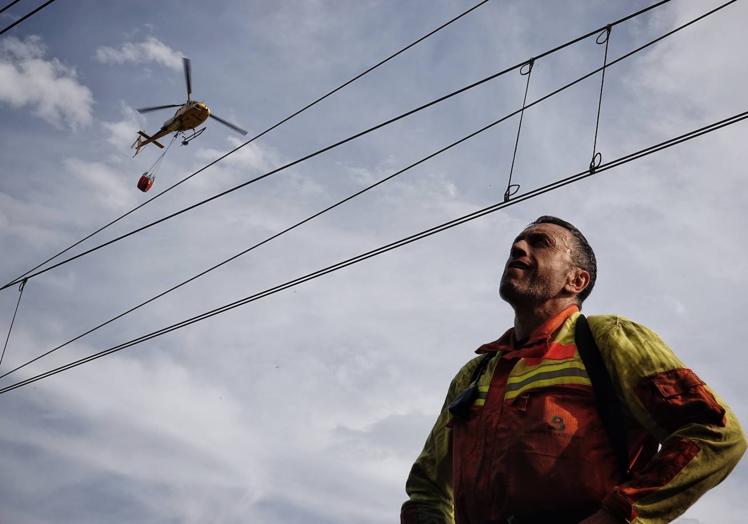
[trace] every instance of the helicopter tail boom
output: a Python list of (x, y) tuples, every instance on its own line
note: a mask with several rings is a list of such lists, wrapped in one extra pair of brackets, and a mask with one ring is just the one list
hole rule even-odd
[(138, 136), (136, 140), (131, 147), (136, 149), (134, 156), (135, 156), (139, 153), (141, 148), (148, 144), (152, 143), (163, 150), (164, 147), (161, 143), (157, 141), (157, 137), (152, 137), (148, 135), (143, 131), (139, 129)]

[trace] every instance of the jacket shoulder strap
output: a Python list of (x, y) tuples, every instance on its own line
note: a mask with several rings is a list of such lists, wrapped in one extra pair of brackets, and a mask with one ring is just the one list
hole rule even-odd
[(604, 363), (585, 316), (580, 314), (577, 319), (575, 329), (575, 342), (579, 353), (590, 379), (600, 417), (613, 445), (621, 469), (628, 477), (629, 471), (629, 461), (624, 408), (615, 392), (610, 376)]
[(478, 383), (482, 375), (485, 371), (490, 361), (498, 352), (486, 353), (480, 360), (478, 366), (473, 370), (470, 381), (466, 389), (459, 393), (455, 399), (449, 404), (448, 408), (453, 417), (458, 419), (462, 419), (466, 417), (473, 403), (478, 396), (479, 392), (479, 388)]

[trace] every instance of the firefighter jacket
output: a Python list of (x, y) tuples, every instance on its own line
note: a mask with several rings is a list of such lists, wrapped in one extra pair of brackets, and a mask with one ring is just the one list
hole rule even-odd
[(573, 335), (578, 309), (573, 305), (542, 325), (518, 348), (511, 329), (498, 340), (480, 347), (477, 353), (495, 353), (477, 382), (479, 392), (465, 417), (452, 417), (447, 406), (467, 388), (482, 355), (468, 362), (452, 381), (445, 404), (405, 484), (409, 499), (402, 505), (401, 524), (502, 524), (508, 522), (577, 523), (603, 506), (623, 522), (657, 524), (670, 522), (726, 477), (746, 450), (746, 440), (734, 415), (723, 401), (678, 359), (653, 331), (619, 316), (592, 316), (587, 319), (617, 394), (625, 409), (630, 473), (623, 472), (599, 414), (587, 373), (577, 351)]

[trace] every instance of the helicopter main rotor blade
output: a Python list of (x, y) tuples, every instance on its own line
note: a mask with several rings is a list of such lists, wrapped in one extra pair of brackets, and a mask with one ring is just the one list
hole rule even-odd
[(191, 62), (189, 58), (183, 57), (183, 66), (185, 78), (187, 92), (188, 100), (191, 100), (192, 89), (191, 82)]
[(209, 116), (214, 119), (226, 126), (234, 130), (243, 135), (247, 135), (247, 131), (211, 113)]
[(158, 110), (170, 108), (181, 107), (182, 104), (173, 104), (169, 105), (166, 105), (149, 107), (137, 109), (137, 110), (140, 114)]
[(139, 109), (134, 110), (140, 113), (149, 113), (152, 111), (157, 111), (160, 109), (168, 109), (171, 107), (182, 107), (182, 104), (171, 104), (164, 106), (142, 107)]

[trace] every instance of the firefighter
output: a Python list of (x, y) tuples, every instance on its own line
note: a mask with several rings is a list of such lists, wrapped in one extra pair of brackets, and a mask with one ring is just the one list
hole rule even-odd
[[(401, 524), (606, 524), (623, 523), (656, 524), (671, 522), (731, 471), (746, 449), (746, 440), (732, 410), (649, 329), (619, 316), (582, 317), (579, 310), (595, 284), (596, 264), (594, 253), (582, 233), (569, 222), (544, 215), (528, 226), (514, 241), (500, 281), (500, 295), (515, 311), (514, 327), (494, 342), (483, 345), (452, 381), (442, 410), (405, 484), (408, 497), (401, 510)], [(587, 360), (594, 357), (600, 361), (599, 370)], [(611, 393), (604, 402), (605, 382)], [(591, 335), (583, 342), (584, 325)]]

